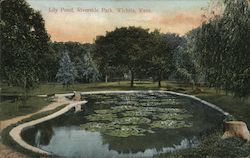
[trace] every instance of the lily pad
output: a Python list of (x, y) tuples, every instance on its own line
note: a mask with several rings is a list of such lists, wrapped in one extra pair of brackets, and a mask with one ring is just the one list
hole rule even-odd
[(150, 127), (153, 128), (158, 128), (169, 129), (184, 128), (192, 127), (192, 124), (184, 121), (170, 120), (167, 120), (163, 121), (155, 121), (150, 124)]
[(113, 114), (91, 114), (93, 115), (89, 115), (85, 117), (90, 121), (111, 121), (115, 119), (116, 117), (117, 119), (117, 115)]
[(158, 115), (153, 116), (154, 119), (167, 120), (184, 120), (192, 117), (192, 115), (188, 114), (173, 113), (161, 113)]
[(92, 122), (88, 122), (90, 123), (83, 124), (80, 126), (82, 129), (93, 132), (97, 132), (104, 131), (108, 129), (112, 129), (115, 127), (109, 126), (109, 124), (104, 123)]
[(154, 131), (150, 130), (143, 129), (136, 126), (121, 126), (117, 127), (118, 128), (112, 130), (108, 130), (105, 132), (104, 133), (111, 136), (120, 137), (138, 136), (144, 136), (146, 132), (147, 133), (154, 133)]
[(165, 112), (172, 113), (170, 112), (181, 113), (186, 111), (184, 109), (176, 108), (168, 108), (154, 107), (144, 107), (140, 109), (144, 111), (158, 112), (165, 113)]
[(135, 125), (142, 124), (147, 124), (151, 122), (151, 120), (145, 117), (125, 117), (117, 119), (116, 119), (112, 122), (115, 124), (124, 125), (131, 124)]
[(184, 109), (178, 108), (164, 108), (164, 112), (173, 113), (183, 113), (188, 112)]
[(157, 106), (166, 105), (166, 103), (162, 102), (142, 102), (138, 105), (148, 107), (153, 107)]
[(122, 105), (137, 105), (138, 103), (139, 102), (135, 101), (127, 100), (128, 101), (125, 100), (121, 101), (117, 104)]
[(112, 109), (114, 113), (122, 112), (123, 111), (135, 110), (139, 107), (133, 106), (121, 105), (123, 106), (115, 106), (110, 108)]
[(149, 116), (153, 114), (153, 112), (141, 110), (137, 110), (139, 111), (126, 111), (122, 113), (123, 116), (128, 117), (144, 117)]
[(109, 105), (117, 103), (117, 100), (108, 100), (104, 101), (98, 101), (94, 103), (97, 104)]
[(111, 114), (113, 111), (110, 109), (103, 109), (101, 110), (95, 110), (95, 113), (100, 114)]
[(145, 130), (147, 129), (140, 128), (134, 125), (117, 125), (110, 123), (104, 123), (90, 122), (85, 124), (84, 124), (80, 126), (82, 129), (93, 132), (101, 132), (107, 135), (118, 137), (122, 137), (137, 136), (144, 136), (146, 132), (147, 133), (154, 133), (154, 131), (150, 130)]

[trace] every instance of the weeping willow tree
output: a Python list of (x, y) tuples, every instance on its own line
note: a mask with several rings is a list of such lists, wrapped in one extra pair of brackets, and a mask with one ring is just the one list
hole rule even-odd
[(226, 0), (224, 3), (224, 12), (220, 15), (216, 15), (212, 17), (203, 23), (201, 27), (199, 27), (195, 33), (192, 44), (193, 44), (192, 48), (198, 58), (203, 70), (206, 74), (206, 79), (209, 84), (217, 89), (222, 89), (228, 92), (232, 92), (237, 96), (244, 97), (250, 95), (250, 28), (250, 16), (249, 3), (245, 0)]

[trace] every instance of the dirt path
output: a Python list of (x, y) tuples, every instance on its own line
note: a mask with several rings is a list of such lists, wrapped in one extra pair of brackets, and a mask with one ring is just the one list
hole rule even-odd
[[(10, 125), (18, 122), (22, 120), (30, 117), (35, 114), (39, 114), (38, 113), (52, 110), (62, 105), (67, 104), (70, 102), (64, 98), (66, 97), (58, 97), (58, 99), (54, 102), (48, 105), (37, 112), (33, 113), (23, 116), (16, 117), (8, 120), (0, 121), (0, 134), (2, 130)], [(3, 144), (2, 143), (0, 138), (0, 158), (27, 158), (29, 157), (16, 151)]]

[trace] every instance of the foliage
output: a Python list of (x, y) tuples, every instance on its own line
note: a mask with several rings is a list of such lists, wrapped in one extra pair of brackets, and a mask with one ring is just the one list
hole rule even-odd
[(33, 10), (28, 4), (25, 0), (2, 0), (1, 3), (1, 19), (0, 23), (1, 31), (1, 75), (4, 80), (10, 84), (17, 86), (22, 87), (25, 91), (32, 88), (36, 85), (43, 74), (46, 74), (46, 66), (44, 60), (47, 64), (47, 60), (50, 52), (48, 44), (49, 37), (45, 29), (44, 22), (40, 12)]
[(146, 63), (147, 70), (152, 77), (156, 80), (158, 81), (158, 86), (161, 87), (161, 81), (165, 78), (169, 77), (174, 68), (173, 60), (173, 56), (174, 50), (178, 47), (182, 40), (183, 39), (176, 34), (169, 34), (171, 33), (166, 34), (162, 34), (157, 30), (156, 30), (150, 34), (152, 35), (151, 39), (152, 41), (150, 48), (150, 53), (148, 53), (147, 57), (149, 58), (147, 64)]
[(87, 122), (89, 123), (82, 124), (80, 127), (85, 130), (93, 132), (105, 131), (109, 129), (113, 129), (113, 127), (108, 124), (104, 123), (96, 122)]
[(192, 117), (192, 115), (183, 113), (162, 113), (158, 115), (153, 117), (154, 119), (167, 120), (181, 120), (190, 119), (188, 118)]
[(90, 54), (86, 54), (81, 58), (75, 58), (75, 67), (77, 71), (77, 80), (80, 81), (84, 81), (90, 82), (97, 81), (99, 77), (99, 73), (97, 68), (92, 59), (90, 56)]
[[(115, 101), (112, 96), (102, 95), (90, 96), (96, 99), (95, 105), (97, 102), (98, 106), (105, 105), (103, 108), (97, 109), (93, 111), (96, 113), (90, 114), (84, 117), (89, 121), (92, 121), (81, 125), (81, 128), (85, 130), (97, 132), (99, 131), (103, 134), (118, 137), (141, 136), (145, 135), (147, 133), (154, 133), (153, 128), (173, 129), (180, 128), (187, 128), (192, 126), (192, 123), (190, 123), (190, 119), (192, 116), (188, 111), (182, 108), (173, 108), (173, 103), (178, 101), (174, 99), (170, 95), (160, 96), (166, 98), (171, 97), (168, 99), (164, 99), (162, 100), (156, 97), (155, 98), (155, 94), (150, 96), (142, 94), (128, 94), (124, 95), (118, 95)], [(151, 106), (144, 106), (145, 100), (148, 100)], [(129, 104), (123, 105), (125, 100), (130, 100)], [(136, 99), (144, 99), (144, 102), (140, 102)], [(110, 98), (113, 102), (111, 103), (109, 102)], [(161, 100), (161, 104), (157, 103)], [(102, 105), (99, 105), (100, 101)], [(150, 100), (154, 99), (154, 101)], [(170, 102), (170, 104), (167, 103)]]
[(176, 80), (181, 81), (185, 83), (195, 83), (199, 82), (199, 79), (198, 78), (203, 75), (201, 75), (200, 66), (198, 63), (197, 59), (195, 57), (192, 52), (192, 30), (191, 33), (188, 33), (183, 40), (183, 41), (175, 51), (174, 56), (175, 65), (176, 71), (174, 72), (174, 76)]
[(153, 131), (149, 130), (147, 130), (140, 128), (136, 126), (131, 125), (127, 126), (128, 125), (124, 126), (126, 125), (122, 126), (124, 125), (120, 126), (117, 126), (117, 128), (113, 129), (106, 133), (108, 135), (118, 137), (122, 137), (137, 136), (144, 136), (146, 132), (147, 133), (153, 133)]
[(159, 120), (161, 121), (153, 121), (150, 125), (151, 128), (158, 128), (169, 129), (184, 128), (192, 127), (192, 123), (187, 122), (183, 121), (171, 120), (163, 120), (165, 121)]
[(73, 84), (75, 79), (77, 75), (77, 73), (72, 62), (71, 62), (70, 58), (68, 54), (68, 52), (63, 52), (62, 57), (60, 61), (60, 66), (58, 71), (56, 75), (57, 80), (62, 83), (62, 84), (67, 86), (68, 88), (68, 85)]
[(126, 105), (123, 105), (119, 106), (115, 106), (110, 108), (115, 112), (119, 112), (126, 111), (135, 110), (139, 108), (135, 106)]
[(118, 117), (114, 114), (110, 113), (111, 114), (108, 113), (106, 114), (93, 114), (86, 117), (89, 121), (111, 121), (115, 119), (116, 118)]
[(236, 96), (244, 97), (250, 95), (250, 54), (249, 56), (250, 38), (250, 16), (249, 3), (245, 0), (229, 1), (225, 1), (225, 6), (224, 13), (220, 16), (216, 16), (211, 19), (206, 23), (203, 24), (195, 33), (195, 39), (193, 43), (194, 51), (198, 58), (202, 67), (206, 74), (206, 79), (210, 85), (215, 87), (218, 89), (224, 89), (226, 92), (229, 91), (233, 92)]
[(151, 120), (145, 117), (124, 117), (114, 120), (114, 122), (112, 123), (121, 125), (132, 124), (136, 125), (141, 124), (147, 124), (151, 122)]
[(128, 117), (147, 117), (153, 114), (152, 112), (148, 111), (143, 111), (140, 110), (136, 111), (126, 111), (122, 113), (123, 116)]
[(105, 36), (101, 36), (97, 38), (95, 42), (96, 46), (96, 48), (95, 55), (101, 66), (105, 67), (112, 66), (124, 67), (124, 69), (130, 72), (131, 76), (131, 87), (133, 87), (134, 78), (137, 71), (138, 72), (142, 72), (143, 70), (143, 64), (144, 64), (142, 59), (146, 56), (148, 50), (147, 48), (151, 46), (150, 43), (150, 35), (147, 29), (144, 29), (140, 27), (120, 27), (122, 28), (117, 28), (113, 31), (109, 32), (107, 32)]
[[(57, 55), (57, 59), (56, 63), (58, 63), (59, 58), (62, 56), (62, 52), (64, 52), (66, 50), (70, 51), (68, 53), (68, 54), (73, 64), (74, 64), (75, 70), (77, 73), (75, 80), (79, 82), (90, 82), (97, 81), (99, 78), (99, 72), (97, 68), (97, 66), (93, 60), (92, 57), (91, 53), (93, 50), (94, 49), (92, 44), (83, 44), (76, 42), (54, 42), (50, 44), (52, 48), (56, 53)], [(54, 64), (54, 69), (57, 69), (58, 71), (58, 64)]]

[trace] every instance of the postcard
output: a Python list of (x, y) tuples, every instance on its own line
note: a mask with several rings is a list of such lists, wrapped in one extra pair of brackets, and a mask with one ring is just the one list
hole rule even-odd
[(212, 158), (216, 157), (225, 158), (231, 157), (250, 158), (250, 87), (250, 0), (244, 0), (1, 0), (0, 21), (1, 32), (0, 77), (0, 158), (11, 158), (50, 157), (83, 158)]

